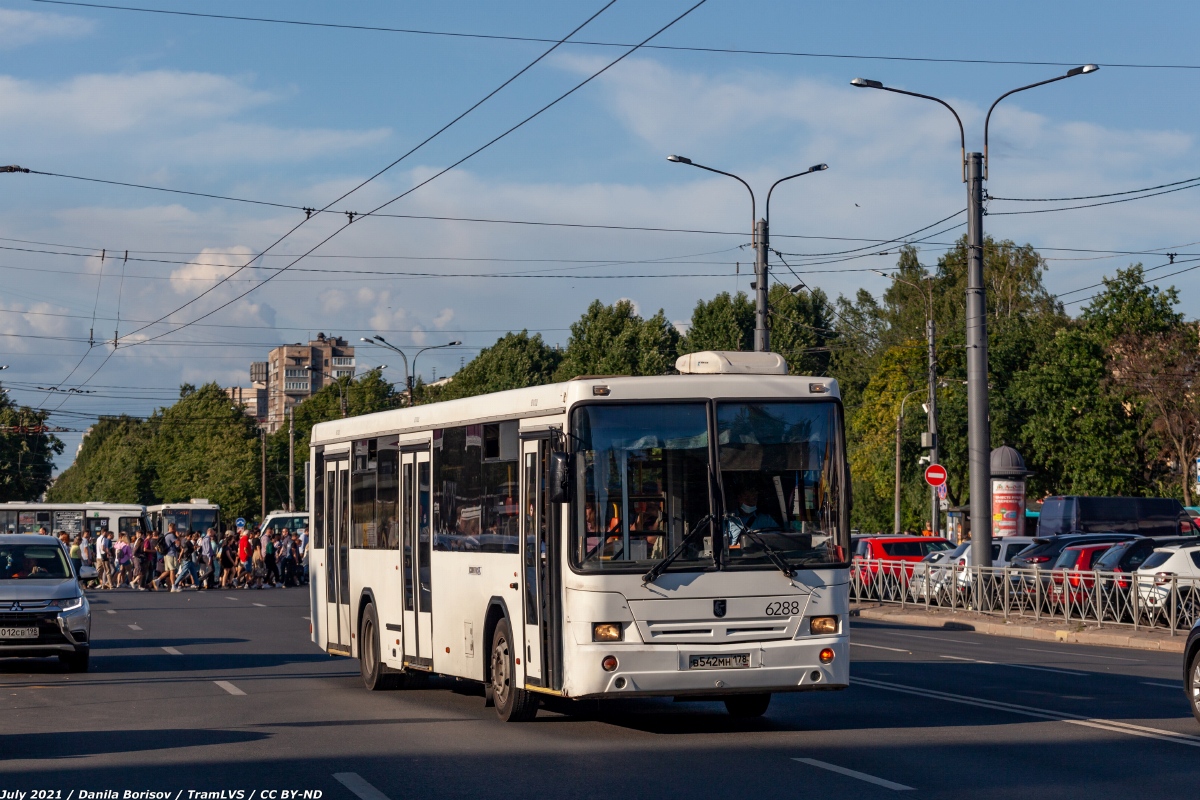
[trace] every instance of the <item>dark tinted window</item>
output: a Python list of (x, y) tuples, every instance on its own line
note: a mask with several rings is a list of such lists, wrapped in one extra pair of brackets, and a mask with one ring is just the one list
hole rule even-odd
[(882, 544), (882, 549), (887, 556), (904, 557), (924, 556), (932, 552), (942, 551), (951, 549), (948, 542), (940, 540), (931, 540), (929, 541), (914, 541), (886, 542)]
[(478, 550), (482, 524), (482, 465), (483, 425), (441, 429), (434, 432), (433, 452), (434, 466), (434, 550)]
[(1045, 500), (1040, 513), (1038, 530), (1040, 536), (1053, 536), (1069, 532), (1071, 527), (1074, 505), (1074, 498), (1062, 497), (1052, 497)]
[(354, 441), (351, 483), (352, 520), (351, 524), (350, 545), (354, 548), (377, 548), (379, 543), (376, 513), (376, 493), (377, 439)]
[(1142, 564), (1142, 569), (1153, 569), (1160, 566), (1170, 559), (1173, 554), (1171, 551), (1153, 552)]
[(398, 517), (399, 485), (397, 437), (386, 437), (381, 439), (379, 444), (376, 475), (377, 509), (377, 546), (382, 549), (397, 549), (399, 542)]
[(1078, 505), (1077, 528), (1080, 532), (1137, 532), (1139, 524), (1138, 498), (1112, 497), (1080, 497), (1075, 499)]
[(1066, 548), (1060, 554), (1058, 558), (1053, 564), (1053, 568), (1060, 569), (1073, 569), (1077, 567), (1081, 553), (1078, 549)]
[(1200, 567), (1200, 550), (1194, 550), (1190, 552), (1190, 557), (1192, 561), (1195, 566)]
[[(1096, 569), (1103, 571), (1110, 571), (1118, 567), (1125, 568), (1121, 563), (1129, 553), (1137, 551), (1140, 543), (1135, 543), (1126, 544), (1118, 544), (1111, 548), (1099, 557), (1095, 565)], [(1138, 560), (1139, 562), (1145, 558), (1145, 553)], [(1144, 548), (1147, 554), (1150, 548)]]

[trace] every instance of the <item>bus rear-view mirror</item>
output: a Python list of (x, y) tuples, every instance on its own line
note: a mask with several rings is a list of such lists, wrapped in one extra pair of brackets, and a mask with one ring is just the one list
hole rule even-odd
[(550, 454), (549, 473), (549, 485), (548, 489), (551, 502), (559, 503), (570, 502), (572, 498), (572, 483), (571, 454), (564, 452), (554, 452)]

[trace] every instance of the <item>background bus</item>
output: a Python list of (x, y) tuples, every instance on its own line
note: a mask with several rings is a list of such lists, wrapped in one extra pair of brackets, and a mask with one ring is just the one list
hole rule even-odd
[(203, 534), (210, 526), (222, 534), (220, 526), (219, 506), (203, 498), (192, 498), (189, 502), (153, 505), (146, 508), (150, 528), (163, 536), (167, 531), (169, 523), (174, 522), (178, 531)]
[(51, 535), (63, 531), (73, 536), (85, 530), (93, 536), (105, 527), (115, 535), (126, 533), (131, 537), (139, 531), (146, 531), (145, 507), (137, 504), (115, 504), (96, 502), (70, 504), (9, 502), (0, 505), (0, 531), (7, 533), (35, 533), (44, 526)]
[(368, 689), (392, 688), (408, 673), (434, 672), (483, 682), (503, 720), (530, 719), (541, 695), (593, 699), (644, 696), (697, 696), (723, 700), (733, 715), (762, 715), (773, 692), (839, 689), (848, 686), (849, 489), (841, 404), (835, 380), (788, 376), (781, 357), (762, 353), (704, 353), (680, 358), (680, 375), (590, 378), (320, 423), (312, 431), (310, 598), (314, 642), (331, 654), (357, 657)]
[(263, 523), (262, 528), (273, 533), (280, 533), (285, 529), (291, 532), (308, 533), (310, 516), (308, 512), (298, 511), (270, 511)]

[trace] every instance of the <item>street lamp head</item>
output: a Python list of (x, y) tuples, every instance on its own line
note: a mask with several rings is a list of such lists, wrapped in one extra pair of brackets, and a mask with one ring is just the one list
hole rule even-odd
[(851, 85), (860, 88), (871, 88), (880, 89), (884, 88), (883, 82), (859, 77), (851, 80)]
[(872, 269), (871, 270), (871, 271), (880, 276), (885, 278), (890, 277), (888, 274), (880, 270)]
[(454, 341), (449, 342), (447, 346), (458, 346), (462, 345), (462, 341), (458, 340), (454, 340)]
[(374, 340), (364, 337), (360, 337), (360, 341), (369, 344), (374, 344)]
[(310, 365), (304, 365), (302, 370), (308, 371), (312, 371), (313, 367)]
[(375, 335), (373, 338), (378, 341), (383, 342), (387, 341), (380, 335)]
[(381, 371), (388, 368), (388, 365), (384, 364), (382, 364), (375, 367), (374, 367), (372, 371)]
[(1088, 74), (1099, 70), (1099, 66), (1095, 64), (1088, 64), (1070, 69), (1067, 73), (1065, 77), (1073, 77), (1082, 74)]
[(9, 368), (9, 365), (0, 365), (0, 370), (4, 370)]
[(809, 171), (811, 172), (824, 171), (828, 169), (828, 165), (823, 163), (810, 167)]
[(686, 157), (672, 154), (667, 157), (668, 161), (676, 163), (688, 164), (692, 164), (692, 160)]

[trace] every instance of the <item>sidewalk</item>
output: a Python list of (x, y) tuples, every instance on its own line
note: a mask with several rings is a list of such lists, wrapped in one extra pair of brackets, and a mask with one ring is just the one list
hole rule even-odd
[(1187, 636), (1186, 632), (1172, 636), (1164, 630), (1135, 630), (1130, 626), (1112, 624), (1099, 628), (1093, 623), (1067, 622), (1061, 619), (1036, 622), (1030, 618), (1012, 617), (1007, 623), (1002, 617), (971, 612), (934, 608), (927, 611), (922, 608), (851, 602), (850, 613), (852, 617), (900, 624), (965, 631), (1023, 639), (1064, 642), (1167, 652), (1182, 653)]

